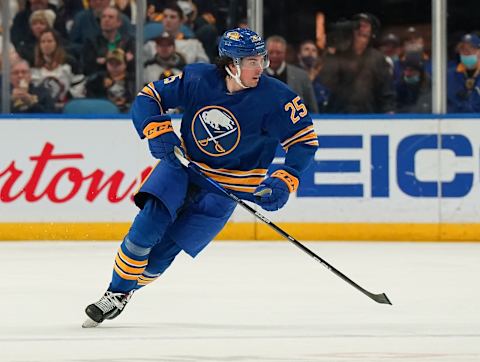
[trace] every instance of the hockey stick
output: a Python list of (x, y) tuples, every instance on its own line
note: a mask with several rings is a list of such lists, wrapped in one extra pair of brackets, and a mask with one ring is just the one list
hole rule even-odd
[(278, 233), (313, 258), (329, 270), (349, 284), (376, 302), (383, 304), (392, 304), (385, 293), (379, 294), (373, 294), (360, 286), (320, 257), (293, 237), (246, 203), (235, 195), (229, 192), (214, 180), (205, 175), (194, 166), (184, 156), (181, 150), (176, 146), (174, 153), (183, 166), (187, 168), (197, 175), (201, 177), (219, 191), (226, 196), (233, 200), (256, 217), (268, 225)]

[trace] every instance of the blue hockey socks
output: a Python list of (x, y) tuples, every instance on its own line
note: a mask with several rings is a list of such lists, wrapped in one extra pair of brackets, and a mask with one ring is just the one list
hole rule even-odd
[[(162, 238), (166, 229), (171, 222), (171, 216), (162, 202), (155, 198), (150, 198), (146, 202), (143, 208), (136, 217), (127, 235), (121, 245), (116, 255), (112, 279), (108, 291), (126, 293), (136, 288), (137, 282), (144, 272), (147, 266), (150, 253), (152, 249)], [(150, 278), (154, 276), (147, 274), (144, 277)]]

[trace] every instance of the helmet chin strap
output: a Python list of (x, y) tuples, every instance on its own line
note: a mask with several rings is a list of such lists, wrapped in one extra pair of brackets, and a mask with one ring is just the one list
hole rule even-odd
[(246, 86), (240, 81), (241, 70), (239, 64), (235, 62), (235, 66), (237, 70), (237, 74), (235, 75), (232, 73), (228, 66), (225, 66), (225, 69), (229, 76), (233, 78), (236, 83), (242, 88), (244, 89), (251, 88)]

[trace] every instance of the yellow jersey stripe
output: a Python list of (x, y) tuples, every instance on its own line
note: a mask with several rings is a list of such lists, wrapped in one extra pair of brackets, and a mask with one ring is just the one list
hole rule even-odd
[(312, 132), (313, 132), (313, 124), (302, 129), (296, 133), (296, 134), (280, 143), (284, 148), (288, 143), (297, 138), (301, 137), (306, 134)]
[(306, 145), (315, 146), (315, 147), (319, 147), (319, 144), (318, 139), (314, 141), (305, 142)]
[(155, 88), (153, 84), (153, 82), (151, 82), (142, 88), (142, 89), (138, 94), (138, 96), (144, 96), (152, 99), (157, 102), (158, 105), (160, 109), (160, 113), (164, 114), (163, 109), (161, 103), (161, 98), (158, 92)]
[(147, 86), (152, 90), (154, 96), (160, 104), (161, 101), (161, 99), (160, 95), (156, 89), (153, 83), (154, 82), (150, 82)]
[(263, 176), (252, 178), (241, 178), (235, 177), (221, 176), (207, 171), (203, 173), (205, 174), (216, 181), (221, 183), (225, 183), (237, 185), (241, 186), (246, 185), (258, 186), (263, 180), (264, 178)]
[(314, 133), (309, 133), (303, 137), (295, 140), (286, 146), (284, 146), (285, 151), (286, 150), (295, 144), (313, 140), (317, 140), (317, 145), (318, 143), (318, 139), (316, 134)]
[(141, 91), (141, 93), (142, 93), (153, 98), (154, 98), (154, 96), (153, 92), (151, 88), (147, 86), (144, 86)]
[(267, 169), (255, 169), (246, 171), (236, 170), (225, 169), (221, 168), (219, 169), (215, 169), (210, 167), (206, 164), (198, 162), (193, 162), (203, 170), (213, 172), (217, 174), (234, 177), (244, 177), (248, 176), (255, 177), (263, 177), (267, 174)]

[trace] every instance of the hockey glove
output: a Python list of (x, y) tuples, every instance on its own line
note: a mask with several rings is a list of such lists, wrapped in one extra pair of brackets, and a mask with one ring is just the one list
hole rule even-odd
[(298, 172), (289, 167), (284, 167), (287, 169), (280, 169), (276, 171), (269, 177), (263, 181), (261, 185), (258, 186), (254, 193), (256, 199), (256, 203), (265, 210), (270, 211), (275, 211), (283, 207), (288, 200), (290, 192), (295, 191), (298, 187), (299, 182), (298, 179)]
[(158, 115), (148, 118), (145, 122), (143, 128), (143, 133), (148, 140), (149, 148), (152, 155), (156, 158), (167, 162), (172, 166), (178, 168), (182, 166), (174, 153), (174, 147), (176, 146), (181, 150), (181, 144), (180, 140), (174, 131), (171, 122), (171, 118), (167, 115)]

